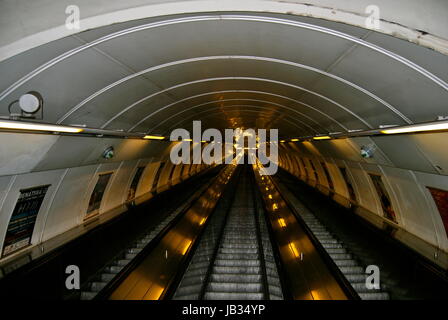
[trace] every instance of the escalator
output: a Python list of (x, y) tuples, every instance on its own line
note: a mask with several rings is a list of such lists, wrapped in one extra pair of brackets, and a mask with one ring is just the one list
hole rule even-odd
[[(421, 256), (391, 237), (387, 230), (383, 231), (375, 227), (358, 215), (355, 210), (342, 207), (325, 195), (317, 192), (311, 187), (282, 169), (275, 177), (280, 192), (289, 200), (291, 205), (303, 221), (313, 233), (358, 294), (361, 299), (376, 300), (414, 300), (437, 299), (446, 295), (448, 284), (446, 277), (440, 274), (438, 269)], [(380, 271), (380, 289), (368, 290), (365, 285), (367, 275), (366, 269), (370, 264), (378, 267)]]
[[(4, 299), (18, 298), (31, 300), (37, 298), (44, 300), (64, 300), (93, 299), (110, 282), (124, 271), (131, 262), (156, 238), (160, 230), (164, 229), (167, 224), (181, 214), (182, 210), (196, 200), (200, 193), (207, 188), (223, 167), (216, 166), (184, 181), (163, 192), (153, 194), (151, 199), (140, 204), (129, 206), (127, 211), (108, 220), (101, 215), (95, 220), (60, 235), (43, 243), (41, 247), (37, 246), (29, 253), (22, 254), (2, 265), (0, 272), (3, 276), (0, 280), (0, 297)], [(80, 290), (69, 290), (66, 286), (67, 275), (65, 271), (68, 265), (76, 265), (80, 271)], [(78, 229), (85, 230), (79, 237), (67, 241)]]
[(349, 250), (347, 245), (328, 230), (322, 222), (310, 211), (286, 188), (279, 186), (284, 196), (288, 198), (291, 203), (300, 215), (306, 225), (314, 235), (345, 277), (362, 300), (386, 300), (390, 299), (389, 293), (385, 289), (382, 283), (379, 289), (373, 290), (366, 287), (366, 276), (365, 268), (359, 262), (356, 256)]
[[(250, 167), (245, 166), (242, 170), (233, 199), (226, 210), (217, 211), (214, 219), (222, 224), (213, 225), (213, 220), (203, 236), (202, 250), (197, 251), (180, 284), (174, 298), (179, 299), (230, 300), (242, 300), (281, 299), (283, 298), (278, 272), (273, 256), (271, 243), (268, 238), (267, 229), (258, 200), (256, 196), (251, 177)], [(212, 238), (221, 226), (221, 231), (214, 248), (207, 251), (203, 249), (213, 242)]]
[[(83, 286), (83, 289), (80, 296), (81, 300), (90, 300), (95, 298), (97, 294), (113, 280), (125, 267), (131, 263), (133, 259), (159, 235), (170, 223), (174, 221), (191, 202), (193, 200), (189, 199), (182, 205), (172, 210), (159, 224), (148, 229), (135, 241), (122, 251), (93, 276), (89, 282)], [(206, 184), (195, 193), (200, 194), (209, 186)], [(194, 195), (190, 198), (194, 199)]]
[(336, 300), (359, 299), (358, 295), (330, 257), (302, 225), (284, 200), (269, 177), (261, 176), (256, 166), (242, 165), (231, 165), (226, 167), (202, 194), (179, 215), (179, 219), (170, 225), (157, 239), (141, 250), (133, 260), (115, 276), (116, 281), (102, 289), (96, 295), (96, 299), (129, 300), (280, 300), (284, 299), (307, 300)]

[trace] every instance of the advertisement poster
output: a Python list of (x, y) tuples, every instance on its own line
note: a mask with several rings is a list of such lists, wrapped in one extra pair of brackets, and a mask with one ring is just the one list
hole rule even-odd
[(139, 182), (143, 172), (145, 168), (143, 165), (142, 167), (138, 167), (130, 186), (127, 199), (129, 201), (134, 199), (138, 185)]
[(27, 189), (20, 190), (20, 194), (12, 215), (8, 226), (4, 243), (2, 256), (8, 255), (29, 245), (30, 244), (37, 216), (46, 193), (50, 185), (46, 185)]
[(396, 223), (397, 221), (394, 210), (393, 210), (391, 201), (383, 182), (380, 176), (372, 174), (369, 174), (375, 187), (375, 188), (380, 199), (381, 204), (385, 217), (390, 220)]
[(90, 217), (97, 214), (100, 207), (103, 196), (109, 181), (112, 175), (112, 173), (108, 173), (106, 174), (100, 174), (98, 178), (98, 180), (93, 191), (91, 195), (87, 212), (87, 217)]

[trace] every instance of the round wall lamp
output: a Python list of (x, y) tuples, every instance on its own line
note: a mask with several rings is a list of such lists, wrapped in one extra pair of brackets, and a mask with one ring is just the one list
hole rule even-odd
[[(43, 119), (43, 97), (36, 91), (30, 91), (22, 95), (21, 95), (19, 99), (14, 101), (10, 103), (8, 107), (9, 115), (10, 119), (19, 119), (23, 118), (32, 119)], [(14, 104), (18, 104), (20, 109), (20, 113), (12, 113), (11, 108)], [(36, 114), (40, 111), (39, 117), (36, 117)]]

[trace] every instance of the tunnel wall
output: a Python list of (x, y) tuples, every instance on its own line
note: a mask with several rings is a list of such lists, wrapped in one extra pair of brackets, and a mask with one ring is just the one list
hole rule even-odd
[[(377, 227), (387, 231), (390, 235), (416, 251), (444, 269), (448, 269), (448, 238), (441, 215), (428, 187), (447, 190), (447, 184), (446, 177), (441, 175), (395, 167), (378, 163), (349, 159), (326, 152), (319, 153), (325, 149), (325, 145), (333, 142), (306, 142), (300, 145), (293, 143), (281, 146), (278, 165), (320, 192), (330, 197), (335, 201), (346, 207), (353, 207), (355, 213)], [(386, 217), (373, 181), (369, 174), (379, 176), (390, 198), (391, 204), (396, 216), (396, 223)], [(353, 186), (354, 196), (350, 196), (348, 183)], [(339, 152), (343, 149), (342, 144), (349, 144), (353, 142), (339, 142)], [(346, 179), (343, 174), (344, 167), (346, 171)], [(400, 150), (406, 155), (406, 150)], [(330, 180), (333, 185), (330, 189)], [(303, 149), (303, 144), (308, 147)]]
[[(175, 166), (170, 163), (169, 154), (171, 143), (134, 140), (43, 135), (3, 133), (0, 142), (0, 167), (2, 171), (0, 177), (0, 247), (3, 248), (7, 228), (21, 190), (39, 186), (50, 185), (38, 213), (31, 240), (31, 245), (16, 252), (2, 257), (0, 263), (29, 252), (33, 255), (33, 249), (39, 244), (39, 251), (47, 251), (64, 243), (100, 224), (126, 211), (126, 203), (133, 200), (138, 204), (150, 199), (154, 194), (162, 192), (190, 177), (201, 172), (209, 166), (195, 166), (192, 171), (193, 166), (180, 164)], [(90, 198), (100, 174), (112, 173), (100, 203), (98, 213), (88, 217), (87, 212)], [(144, 167), (132, 199), (128, 199), (129, 190), (133, 179), (139, 167)], [(104, 149), (112, 144), (115, 149), (115, 157), (109, 160), (104, 159), (101, 155)], [(167, 164), (160, 169), (161, 162)]]

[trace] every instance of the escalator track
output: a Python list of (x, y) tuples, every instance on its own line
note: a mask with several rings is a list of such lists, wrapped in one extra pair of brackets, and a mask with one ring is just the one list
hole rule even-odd
[(117, 300), (155, 300), (166, 299), (189, 300), (267, 300), (294, 299), (298, 300), (335, 299), (359, 299), (359, 297), (326, 252), (316, 244), (309, 232), (304, 229), (269, 177), (262, 177), (254, 165), (255, 171), (248, 165), (231, 165), (226, 167), (210, 186), (181, 216), (179, 220), (168, 228), (159, 238), (137, 256), (139, 261), (132, 264), (132, 269), (128, 269), (124, 275), (118, 274), (119, 282), (99, 292), (101, 298)]
[[(227, 210), (225, 220), (218, 243), (213, 256), (198, 252), (198, 259), (193, 259), (175, 296), (176, 299), (188, 299), (195, 298), (207, 300), (247, 300), (282, 299), (283, 297), (277, 270), (272, 254), (271, 244), (267, 239), (267, 233), (266, 226), (261, 223), (260, 215), (262, 214), (256, 200), (256, 196), (251, 177), (250, 167), (244, 166), (240, 175), (233, 199)], [(208, 264), (206, 272), (202, 274), (203, 282), (200, 287), (194, 285), (201, 277), (201, 273), (197, 274), (198, 269), (204, 261)], [(207, 241), (206, 234), (203, 241)]]

